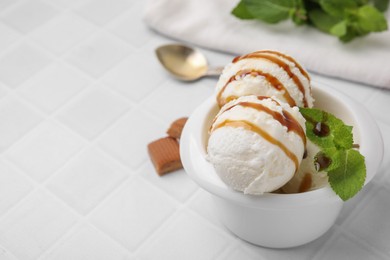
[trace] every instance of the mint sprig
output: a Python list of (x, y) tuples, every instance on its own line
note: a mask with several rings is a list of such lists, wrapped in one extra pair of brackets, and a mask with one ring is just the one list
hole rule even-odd
[(357, 37), (364, 36), (372, 32), (380, 32), (388, 29), (388, 25), (383, 12), (386, 11), (389, 5), (389, 0), (295, 0), (241, 0), (236, 7), (232, 10), (232, 14), (241, 19), (256, 19), (273, 24), (290, 18), (295, 24), (299, 25), (304, 24), (311, 25), (322, 31), (335, 36), (344, 42), (348, 42)]
[(351, 198), (360, 191), (364, 184), (366, 173), (366, 169), (364, 157), (357, 150), (353, 149), (353, 140), (352, 127), (344, 124), (342, 120), (329, 113), (319, 109), (309, 108), (300, 108), (300, 112), (306, 120), (306, 134), (307, 138), (319, 147), (321, 151), (315, 156), (315, 162), (319, 170), (327, 172), (329, 179), (330, 186), (341, 199), (345, 201)]

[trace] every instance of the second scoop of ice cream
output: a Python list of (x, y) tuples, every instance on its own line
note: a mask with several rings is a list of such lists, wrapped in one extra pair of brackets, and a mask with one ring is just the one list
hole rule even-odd
[(229, 187), (247, 194), (260, 194), (273, 191), (283, 186), (294, 176), (301, 162), (304, 152), (306, 142), (305, 131), (305, 121), (297, 107), (291, 107), (287, 104), (276, 99), (262, 96), (243, 96), (224, 105), (216, 117), (211, 128), (208, 146), (208, 159), (213, 165), (218, 175)]
[(289, 56), (280, 52), (267, 50), (263, 50), (236, 57), (232, 62), (226, 66), (218, 81), (216, 89), (217, 102), (221, 106), (234, 99), (241, 96), (251, 95), (274, 96), (292, 106), (307, 107), (312, 107), (314, 99), (311, 94), (311, 87), (310, 78), (307, 72), (296, 60)]

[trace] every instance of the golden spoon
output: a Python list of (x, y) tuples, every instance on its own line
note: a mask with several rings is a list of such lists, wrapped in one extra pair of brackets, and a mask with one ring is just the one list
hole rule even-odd
[(179, 44), (170, 44), (161, 46), (156, 49), (156, 54), (160, 62), (167, 71), (172, 75), (178, 79), (185, 81), (193, 81), (205, 76), (219, 76), (223, 69), (222, 67), (214, 68), (209, 68), (207, 61), (204, 55), (199, 51), (191, 47)]

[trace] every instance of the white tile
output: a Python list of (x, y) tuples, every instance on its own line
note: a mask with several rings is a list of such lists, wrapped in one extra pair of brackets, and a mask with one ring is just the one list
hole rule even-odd
[(24, 81), (36, 73), (48, 64), (50, 60), (48, 56), (30, 45), (22, 44), (17, 47), (11, 51), (0, 57), (0, 80), (7, 84), (11, 87), (16, 87)]
[(337, 231), (335, 227), (332, 227), (329, 231), (319, 238), (307, 244), (298, 247), (282, 249), (264, 248), (266, 247), (257, 246), (247, 242), (240, 239), (238, 240), (239, 244), (238, 248), (245, 251), (249, 251), (251, 255), (258, 255), (265, 259), (278, 259), (301, 260), (313, 260), (315, 255), (324, 245), (333, 238), (335, 233), (337, 234)]
[(59, 7), (66, 8), (78, 7), (79, 6), (85, 2), (87, 1), (85, 0), (50, 0), (50, 3), (55, 5)]
[(126, 177), (128, 173), (113, 161), (94, 149), (89, 149), (84, 151), (63, 168), (58, 174), (51, 179), (48, 185), (49, 189), (72, 207), (84, 214), (89, 212), (94, 207)]
[(108, 0), (92, 0), (94, 1), (89, 1), (85, 4), (78, 8), (78, 13), (84, 17), (90, 20), (99, 25), (103, 25), (110, 21), (129, 8), (134, 2), (130, 0), (118, 0), (114, 1)]
[(0, 2), (0, 6), (1, 10), (4, 10), (9, 7), (12, 6), (12, 5), (17, 3), (21, 1), (19, 0), (1, 0)]
[(369, 244), (383, 252), (390, 253), (390, 245), (388, 242), (390, 235), (390, 223), (388, 220), (388, 216), (390, 216), (390, 192), (388, 189), (381, 188), (375, 193), (374, 193), (371, 199), (366, 201), (363, 209), (352, 219), (347, 223), (347, 230), (355, 234), (360, 238), (364, 240)]
[(0, 259), (3, 260), (17, 260), (17, 258), (12, 255), (9, 251), (4, 248), (0, 246)]
[(3, 151), (35, 126), (41, 119), (38, 115), (29, 108), (19, 101), (14, 98), (10, 97), (6, 97), (0, 100), (0, 152)]
[(70, 48), (83, 39), (87, 37), (96, 30), (95, 26), (76, 15), (71, 13), (64, 13), (64, 14), (39, 28), (31, 36), (32, 38), (46, 48), (58, 54), (62, 53)]
[(77, 231), (56, 247), (45, 257), (43, 259), (53, 260), (51, 259), (62, 260), (106, 260), (108, 259), (113, 260), (117, 259), (122, 260), (126, 258), (128, 254), (125, 249), (121, 248), (118, 244), (99, 231), (89, 225), (82, 225)]
[(0, 33), (1, 37), (0, 46), (0, 53), (13, 44), (19, 37), (18, 33), (17, 33), (13, 30), (7, 26), (3, 25), (5, 24), (0, 23)]
[(195, 197), (191, 198), (191, 200), (188, 205), (190, 209), (194, 210), (197, 213), (202, 216), (208, 221), (219, 227), (224, 230), (225, 230), (225, 228), (220, 220), (218, 215), (217, 214), (215, 205), (211, 194), (204, 190), (200, 188)]
[(161, 189), (170, 195), (175, 199), (184, 203), (188, 198), (194, 194), (198, 187), (187, 175), (183, 169), (167, 174), (161, 177), (157, 174), (151, 162), (148, 161), (145, 166), (141, 168), (140, 173), (141, 176), (146, 179), (157, 187)]
[(7, 95), (7, 91), (5, 87), (1, 84), (0, 85), (0, 99), (6, 96)]
[(100, 207), (92, 213), (91, 220), (96, 226), (118, 241), (124, 246), (130, 250), (135, 250), (145, 238), (146, 238), (155, 230), (171, 215), (175, 208), (174, 204), (169, 199), (164, 193), (154, 188), (143, 180), (139, 178), (135, 177), (127, 183), (112, 197), (108, 200)]
[(389, 168), (390, 166), (390, 125), (380, 121), (377, 121), (379, 127), (382, 135), (384, 146), (384, 153), (383, 157), (382, 164), (377, 174), (374, 179), (380, 181), (383, 175), (390, 182)]
[(373, 97), (369, 99), (369, 100), (366, 104), (366, 106), (370, 111), (374, 117), (390, 125), (390, 119), (389, 114), (383, 111), (390, 111), (390, 101), (389, 103), (390, 97), (390, 90), (382, 89), (384, 90), (378, 90), (374, 93)]
[(248, 252), (248, 250), (243, 249), (239, 247), (237, 247), (232, 250), (227, 252), (228, 253), (221, 254), (221, 256), (217, 259), (224, 260), (240, 260), (238, 259), (247, 260), (265, 260), (268, 258), (263, 257), (259, 254), (251, 253), (253, 252)]
[(2, 15), (2, 20), (7, 24), (24, 33), (27, 33), (51, 19), (57, 14), (57, 10), (50, 5), (42, 1), (38, 0), (31, 0), (26, 2), (25, 2)]
[(152, 39), (153, 33), (142, 20), (143, 10), (145, 3), (144, 1), (139, 1), (133, 6), (131, 8), (126, 14), (123, 19), (118, 20), (111, 30), (113, 32), (120, 37), (124, 39), (134, 46), (138, 47), (142, 47), (146, 43)]
[(71, 52), (67, 60), (71, 63), (77, 66), (81, 69), (93, 76), (98, 77), (118, 63), (121, 60), (129, 53), (131, 48), (126, 44), (122, 42), (114, 37), (107, 35), (100, 35), (89, 41), (82, 44)]
[(164, 126), (158, 123), (152, 118), (141, 110), (136, 109), (131, 111), (121, 119), (115, 126), (105, 133), (104, 133), (99, 141), (99, 145), (107, 152), (113, 155), (127, 165), (134, 168), (138, 167), (147, 157), (147, 144), (165, 135), (166, 126)]
[(0, 199), (1, 197), (0, 204), (0, 216), (2, 215), (23, 198), (31, 191), (33, 186), (30, 181), (28, 181), (26, 177), (16, 171), (2, 161), (0, 161)]
[(332, 239), (330, 243), (325, 247), (315, 259), (317, 260), (324, 259), (324, 260), (329, 259), (340, 259), (373, 260), (386, 259), (381, 255), (376, 253), (375, 250), (355, 241), (349, 237), (342, 234)]
[(106, 74), (103, 79), (104, 82), (115, 90), (133, 100), (138, 101), (154, 90), (168, 79), (161, 71), (162, 69), (154, 55), (146, 55), (142, 52), (138, 53), (133, 53), (122, 62)]
[(203, 85), (201, 81), (189, 84), (177, 81), (168, 81), (167, 83), (161, 86), (155, 91), (147, 97), (144, 103), (144, 107), (153, 113), (171, 122), (176, 119), (185, 116), (189, 116), (196, 107), (214, 93), (214, 87), (207, 87)]
[(14, 255), (21, 259), (35, 259), (45, 250), (67, 231), (75, 221), (75, 216), (67, 209), (56, 201), (46, 192), (38, 191), (25, 200), (14, 210), (3, 219), (0, 223), (0, 243)]
[(15, 164), (27, 174), (37, 181), (42, 181), (49, 177), (71, 157), (75, 153), (80, 150), (83, 145), (82, 140), (77, 136), (73, 134), (69, 131), (49, 122), (45, 122), (34, 129), (34, 131), (7, 152), (7, 158)]
[(80, 134), (90, 139), (94, 138), (126, 111), (129, 107), (129, 104), (123, 99), (99, 86), (95, 86), (91, 90), (85, 93), (69, 104), (66, 107), (59, 115), (58, 118), (64, 123)]
[(18, 88), (19, 93), (25, 98), (48, 113), (52, 112), (65, 103), (72, 97), (83, 89), (89, 82), (86, 78), (72, 69), (59, 63), (55, 63), (40, 72), (35, 76), (26, 81), (23, 85)]
[(181, 211), (175, 219), (165, 226), (148, 245), (142, 248), (139, 254), (141, 258), (146, 260), (151, 259), (185, 259), (189, 260), (194, 259), (201, 259), (205, 260), (210, 259), (215, 259), (221, 251), (225, 248), (229, 241), (217, 230), (204, 223), (201, 219), (186, 211)]

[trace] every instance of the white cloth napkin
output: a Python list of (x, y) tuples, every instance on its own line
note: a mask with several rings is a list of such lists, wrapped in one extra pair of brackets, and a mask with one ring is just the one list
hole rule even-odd
[(379, 33), (373, 33), (368, 36), (359, 38), (349, 43), (344, 44), (334, 37), (320, 32), (307, 26), (296, 26), (288, 21), (273, 26), (259, 21), (249, 20), (239, 20), (229, 13), (240, 0), (150, 0), (144, 14), (144, 20), (153, 29), (167, 36), (196, 45), (216, 50), (233, 53), (238, 55), (262, 49), (272, 49), (284, 52), (294, 57), (310, 71), (326, 75), (363, 83), (373, 86), (390, 88), (390, 31)]

